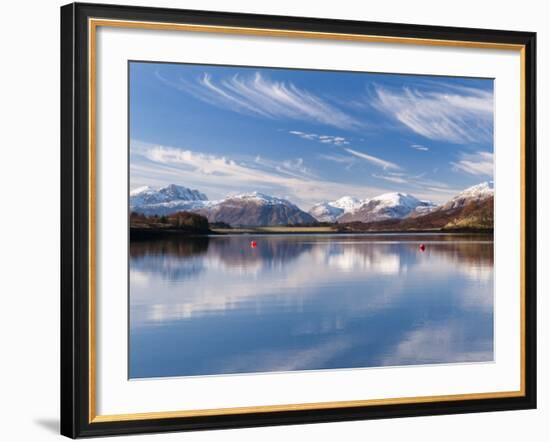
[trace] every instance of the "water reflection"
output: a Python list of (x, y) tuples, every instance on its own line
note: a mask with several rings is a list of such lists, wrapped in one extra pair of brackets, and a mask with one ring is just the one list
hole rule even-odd
[[(493, 245), (491, 237), (446, 235), (416, 236), (412, 235), (334, 236), (324, 235), (236, 236), (189, 238), (133, 242), (130, 249), (130, 377), (152, 377), (310, 369), (342, 368), (493, 360)], [(426, 244), (426, 252), (418, 251), (419, 241)], [(256, 240), (257, 248), (250, 248), (251, 240)]]

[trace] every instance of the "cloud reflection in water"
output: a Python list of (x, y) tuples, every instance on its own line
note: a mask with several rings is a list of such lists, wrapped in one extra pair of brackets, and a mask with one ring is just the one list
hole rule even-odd
[(428, 249), (423, 253), (418, 251), (418, 238), (389, 236), (256, 236), (258, 248), (249, 248), (250, 236), (232, 236), (132, 243), (130, 253), (130, 377), (152, 377), (381, 366), (493, 360), (493, 244), (490, 239), (477, 237), (423, 237)]

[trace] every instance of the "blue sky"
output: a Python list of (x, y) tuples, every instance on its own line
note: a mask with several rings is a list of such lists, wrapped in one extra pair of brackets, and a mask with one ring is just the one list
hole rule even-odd
[(324, 71), (131, 62), (130, 70), (130, 189), (145, 185), (157, 187), (172, 183), (200, 190), (213, 200), (233, 194), (256, 191), (288, 199), (307, 210), (315, 203), (350, 195), (362, 199), (393, 191), (406, 192), (421, 198), (444, 202), (464, 188), (493, 178), (493, 80), (480, 79)]

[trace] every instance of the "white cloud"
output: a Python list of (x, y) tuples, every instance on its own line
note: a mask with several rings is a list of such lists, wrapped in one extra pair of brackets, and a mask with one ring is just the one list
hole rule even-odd
[(397, 164), (387, 161), (371, 155), (348, 148), (343, 149), (353, 155), (357, 157), (365, 160), (371, 163), (384, 169), (391, 169), (398, 170), (401, 168)]
[(295, 178), (311, 177), (315, 176), (311, 170), (305, 166), (303, 158), (290, 159), (281, 161), (275, 161), (263, 158), (259, 155), (257, 155), (254, 161), (257, 164), (284, 174), (297, 177)]
[(459, 193), (462, 189), (452, 188), (446, 183), (431, 179), (426, 177), (424, 173), (414, 175), (409, 173), (388, 171), (383, 174), (372, 174), (373, 177), (385, 181), (396, 184), (396, 190), (401, 191), (405, 190), (411, 193), (415, 196), (422, 199), (430, 200), (436, 203), (441, 203), (445, 202), (451, 197)]
[[(316, 175), (307, 166), (302, 158), (296, 158), (277, 161), (259, 156), (235, 160), (225, 156), (210, 155), (186, 149), (148, 144), (132, 139), (130, 152), (131, 182), (132, 188), (146, 185), (159, 187), (174, 183), (198, 189), (212, 199), (223, 198), (229, 194), (253, 191), (259, 191), (290, 200), (306, 211), (320, 201), (333, 201), (344, 195), (351, 195), (362, 199), (388, 192), (387, 184), (372, 184), (372, 179), (365, 185), (333, 181)], [(413, 175), (393, 169), (388, 169), (381, 173), (371, 175), (375, 178), (395, 185), (395, 191), (407, 191), (420, 198), (442, 203), (458, 193), (461, 189), (450, 188), (446, 184), (427, 179), (422, 175)], [(363, 160), (360, 156), (333, 154), (319, 154), (317, 158), (333, 162), (349, 170), (355, 164)]]
[(192, 95), (196, 98), (218, 107), (241, 113), (250, 114), (267, 118), (286, 118), (316, 122), (344, 129), (350, 129), (360, 126), (359, 122), (338, 108), (310, 92), (299, 88), (292, 83), (273, 81), (264, 77), (259, 71), (250, 76), (236, 75), (216, 81), (211, 74), (205, 73), (194, 83), (181, 78), (178, 82), (169, 81), (157, 72), (157, 77), (166, 84)]
[(356, 159), (353, 157), (349, 156), (337, 155), (324, 154), (320, 154), (319, 153), (318, 158), (325, 160), (348, 165), (355, 163)]
[(472, 175), (493, 177), (494, 167), (494, 155), (490, 152), (480, 151), (472, 154), (468, 153), (462, 153), (459, 161), (450, 163), (455, 171), (461, 171)]
[(350, 156), (338, 155), (322, 154), (318, 154), (317, 158), (328, 161), (343, 165), (345, 169), (349, 171), (356, 162), (357, 158)]
[(278, 170), (283, 170), (285, 169), (291, 171), (297, 171), (305, 175), (306, 174), (311, 174), (309, 170), (304, 166), (304, 162), (302, 158), (298, 158), (294, 160), (285, 160), (282, 162), (282, 166), (278, 166)]
[(313, 133), (306, 133), (299, 131), (294, 130), (288, 132), (291, 134), (297, 136), (304, 139), (313, 141), (317, 141), (324, 144), (330, 144), (339, 146), (347, 145), (351, 143), (345, 137), (329, 135), (320, 135)]
[(469, 88), (454, 87), (445, 92), (427, 92), (406, 88), (397, 91), (384, 88), (376, 87), (373, 107), (391, 116), (414, 132), (432, 140), (440, 140), (460, 144), (491, 141), (493, 129), (493, 96), (492, 92)]
[[(286, 160), (282, 162), (267, 161), (257, 156), (253, 162), (263, 168), (256, 168), (251, 164), (237, 162), (223, 156), (210, 155), (176, 148), (160, 146), (154, 146), (147, 151), (145, 156), (156, 163), (178, 165), (184, 168), (204, 175), (217, 176), (245, 182), (258, 180), (275, 184), (288, 184), (293, 179), (304, 178), (296, 173), (299, 172), (306, 173), (307, 169), (303, 166), (303, 160), (300, 158), (296, 160)], [(266, 168), (272, 171), (280, 172), (280, 174), (273, 174)]]
[(417, 150), (422, 151), (429, 151), (429, 148), (422, 145), (416, 144), (412, 144), (410, 147)]
[(384, 193), (384, 188), (350, 184), (322, 179), (313, 174), (306, 166), (302, 158), (287, 159), (276, 161), (259, 156), (235, 160), (228, 157), (201, 153), (186, 149), (141, 143), (132, 141), (131, 152), (131, 167), (132, 187), (143, 185), (164, 185), (172, 183), (180, 184), (199, 189), (207, 194), (210, 199), (222, 198), (233, 192), (258, 191), (289, 199), (294, 203), (306, 210), (320, 201), (337, 199), (346, 194), (352, 194), (362, 198)]
[(400, 176), (384, 175), (372, 174), (372, 176), (376, 178), (385, 180), (393, 183), (400, 184), (409, 184), (408, 180)]

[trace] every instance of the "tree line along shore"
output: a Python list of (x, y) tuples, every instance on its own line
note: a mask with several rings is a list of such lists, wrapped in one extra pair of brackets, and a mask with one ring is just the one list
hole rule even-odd
[(478, 210), (473, 213), (462, 213), (454, 219), (447, 219), (443, 214), (439, 213), (432, 216), (426, 215), (421, 218), (394, 219), (367, 223), (363, 222), (335, 223), (320, 222), (295, 225), (257, 226), (234, 226), (221, 222), (210, 223), (206, 217), (196, 213), (183, 211), (168, 215), (144, 215), (133, 211), (130, 215), (130, 239), (145, 239), (178, 235), (196, 235), (251, 234), (255, 233), (264, 234), (315, 233), (319, 234), (350, 233), (482, 233), (492, 234), (493, 230), (493, 220), (492, 211), (487, 206), (486, 210)]

